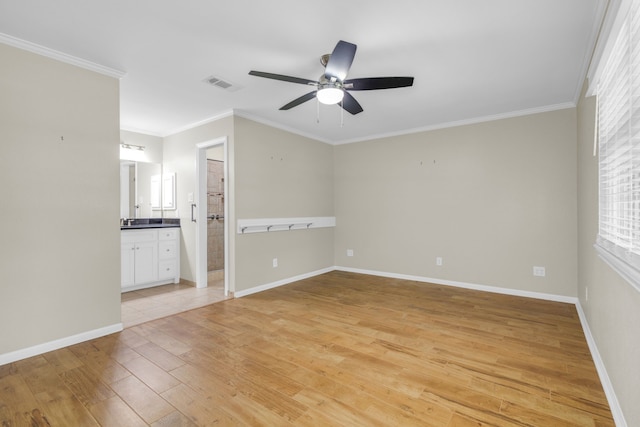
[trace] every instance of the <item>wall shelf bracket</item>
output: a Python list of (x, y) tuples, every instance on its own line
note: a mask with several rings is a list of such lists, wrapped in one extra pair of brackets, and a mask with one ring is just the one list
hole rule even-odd
[(243, 234), (258, 233), (262, 232), (283, 231), (306, 230), (314, 228), (318, 228), (335, 227), (336, 223), (335, 217), (303, 217), (299, 218), (274, 218), (252, 219), (239, 219), (237, 222), (237, 234)]

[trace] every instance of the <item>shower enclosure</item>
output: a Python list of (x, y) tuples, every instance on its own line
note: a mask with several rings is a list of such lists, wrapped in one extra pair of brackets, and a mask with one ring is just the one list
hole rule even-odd
[(224, 189), (224, 162), (217, 160), (207, 159), (207, 166), (207, 262), (209, 283), (223, 280), (224, 276), (224, 204), (225, 200)]

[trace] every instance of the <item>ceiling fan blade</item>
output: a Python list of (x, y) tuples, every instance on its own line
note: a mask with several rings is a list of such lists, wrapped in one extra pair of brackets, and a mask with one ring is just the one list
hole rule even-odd
[(344, 91), (344, 97), (340, 104), (346, 111), (354, 115), (359, 113), (363, 111), (363, 109), (356, 99), (350, 94), (346, 91)]
[(313, 91), (313, 92), (308, 93), (292, 101), (280, 108), (280, 110), (288, 110), (303, 103), (312, 99), (316, 96), (317, 91)]
[(335, 78), (342, 82), (346, 77), (353, 61), (356, 52), (357, 46), (354, 44), (340, 40), (335, 47), (325, 67), (325, 77), (329, 80)]
[(374, 77), (372, 78), (362, 78), (346, 80), (344, 82), (344, 87), (349, 90), (371, 90), (386, 89), (406, 87), (413, 85), (414, 77)]
[(258, 71), (253, 71), (253, 70), (249, 72), (249, 76), (250, 75), (272, 79), (294, 83), (309, 85), (313, 85), (317, 86), (318, 82), (316, 81), (295, 77), (277, 74)]

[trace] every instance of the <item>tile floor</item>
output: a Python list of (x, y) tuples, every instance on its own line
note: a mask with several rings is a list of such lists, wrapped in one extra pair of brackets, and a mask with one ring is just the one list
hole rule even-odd
[(204, 306), (227, 299), (224, 295), (224, 278), (219, 274), (209, 276), (208, 288), (197, 288), (184, 283), (165, 285), (123, 293), (121, 309), (122, 323), (125, 328), (192, 309)]

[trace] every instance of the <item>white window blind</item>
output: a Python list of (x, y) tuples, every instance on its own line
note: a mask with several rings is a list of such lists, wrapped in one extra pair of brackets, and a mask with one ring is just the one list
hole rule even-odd
[(622, 268), (629, 274), (638, 276), (635, 285), (640, 287), (640, 0), (634, 0), (601, 75), (597, 90), (598, 104), (599, 188), (599, 233), (597, 245), (623, 264)]

